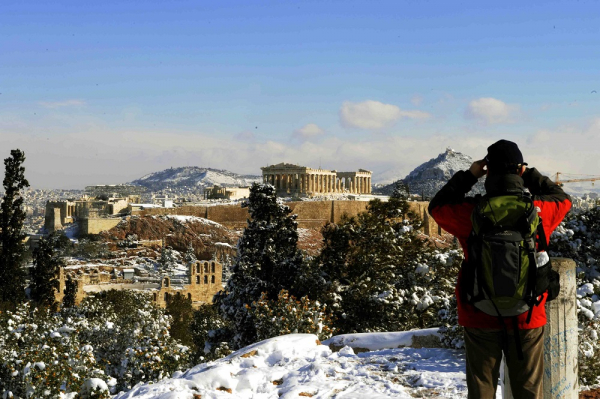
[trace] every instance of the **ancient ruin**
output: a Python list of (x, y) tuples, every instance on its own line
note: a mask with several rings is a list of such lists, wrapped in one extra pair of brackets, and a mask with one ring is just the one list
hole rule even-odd
[(76, 304), (81, 303), (85, 296), (93, 293), (112, 289), (121, 290), (138, 290), (147, 292), (152, 295), (152, 300), (156, 305), (164, 308), (171, 297), (178, 294), (190, 299), (194, 308), (198, 308), (201, 304), (211, 303), (214, 295), (223, 289), (222, 280), (222, 264), (213, 259), (209, 261), (196, 261), (188, 265), (188, 271), (186, 275), (179, 275), (164, 276), (160, 280), (150, 277), (143, 277), (144, 273), (139, 268), (102, 266), (89, 266), (61, 268), (59, 278), (59, 289), (55, 296), (56, 302), (61, 302), (64, 297), (67, 276), (71, 277), (77, 284)]
[(105, 199), (93, 198), (86, 195), (79, 200), (55, 201), (48, 201), (46, 205), (45, 218), (45, 230), (49, 233), (54, 231), (63, 229), (66, 225), (73, 223), (78, 222), (81, 234), (97, 234), (101, 231), (110, 229), (119, 223), (121, 214), (130, 212), (131, 208), (131, 204), (139, 203), (140, 199), (139, 195), (133, 195), (125, 197), (110, 197)]
[(355, 172), (338, 172), (335, 170), (313, 169), (308, 167), (285, 163), (277, 164), (261, 168), (264, 183), (273, 185), (277, 190), (278, 195), (303, 197), (306, 196), (314, 196), (338, 193), (361, 194), (371, 194), (371, 186), (372, 172), (367, 170), (361, 169)]

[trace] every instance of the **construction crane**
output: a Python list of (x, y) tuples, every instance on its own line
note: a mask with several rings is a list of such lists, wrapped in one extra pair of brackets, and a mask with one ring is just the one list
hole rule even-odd
[(564, 180), (560, 180), (560, 175), (562, 174), (561, 172), (557, 172), (555, 176), (555, 183), (560, 186), (561, 186), (565, 183), (580, 182), (591, 181), (593, 186), (596, 180), (600, 180), (600, 176), (595, 176), (584, 178), (570, 179)]

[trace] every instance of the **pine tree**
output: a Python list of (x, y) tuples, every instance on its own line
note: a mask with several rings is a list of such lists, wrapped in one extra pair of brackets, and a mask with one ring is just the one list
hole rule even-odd
[(160, 263), (161, 267), (165, 270), (168, 270), (175, 266), (176, 262), (176, 260), (175, 251), (169, 246), (167, 246), (162, 248), (161, 252)]
[(391, 195), (392, 198), (404, 199), (405, 200), (409, 198), (410, 192), (409, 186), (402, 180), (399, 180), (394, 183), (393, 191)]
[(217, 307), (213, 304), (203, 304), (194, 312), (193, 319), (190, 325), (191, 340), (193, 341), (194, 351), (191, 355), (191, 361), (195, 364), (205, 361), (214, 360), (226, 356), (230, 354), (229, 343), (232, 339), (232, 330), (219, 314)]
[(175, 294), (177, 295), (170, 296), (167, 302), (165, 312), (165, 313), (173, 318), (170, 324), (170, 335), (184, 345), (191, 346), (193, 343), (189, 329), (192, 321), (194, 312), (191, 299), (187, 298), (180, 293)]
[(62, 303), (62, 308), (71, 308), (75, 306), (75, 302), (77, 294), (78, 287), (77, 285), (77, 281), (75, 280), (69, 275), (66, 279), (65, 284), (64, 296)]
[(60, 269), (64, 264), (61, 252), (64, 247), (65, 243), (64, 239), (69, 240), (60, 232), (55, 232), (39, 241), (39, 246), (34, 250), (33, 257), (33, 267), (31, 271), (30, 296), (33, 301), (40, 306), (51, 308), (56, 308), (55, 296), (59, 288), (59, 275)]
[(251, 219), (238, 243), (238, 254), (233, 267), (233, 275), (228, 281), (225, 291), (218, 294), (215, 299), (222, 317), (233, 326), (233, 348), (239, 348), (256, 341), (257, 334), (253, 318), (249, 311), (251, 304), (259, 300), (263, 291), (268, 298), (276, 299), (281, 289), (289, 290), (292, 295), (296, 295), (295, 286), (303, 265), (303, 257), (297, 246), (298, 238), (296, 216), (291, 214), (290, 208), (279, 203), (273, 186), (254, 183), (251, 188), (248, 202), (245, 206), (249, 208)]
[(16, 304), (25, 299), (25, 283), (26, 273), (22, 266), (26, 250), (22, 242), (25, 236), (22, 231), (23, 223), (26, 216), (23, 206), (24, 200), (20, 191), (30, 186), (24, 175), (25, 169), (22, 165), (25, 160), (24, 153), (17, 149), (11, 151), (11, 157), (4, 159), (5, 169), (5, 176), (3, 181), (4, 195), (0, 209), (0, 301)]
[(197, 259), (196, 254), (195, 256), (195, 251), (192, 245), (192, 242), (190, 242), (186, 251), (184, 255), (184, 259), (186, 263), (186, 265), (188, 265), (195, 262)]
[(437, 277), (435, 265), (442, 263), (436, 260), (435, 252), (416, 234), (422, 223), (417, 215), (411, 213), (405, 196), (399, 190), (397, 195), (392, 196), (386, 203), (376, 199), (371, 201), (366, 212), (351, 218), (343, 218), (339, 224), (327, 224), (323, 230), (324, 245), (321, 253), (314, 261), (304, 281), (310, 298), (326, 304), (334, 313), (335, 326), (340, 333), (400, 330), (425, 326), (437, 321), (435, 312), (431, 305), (446, 295), (427, 288)]

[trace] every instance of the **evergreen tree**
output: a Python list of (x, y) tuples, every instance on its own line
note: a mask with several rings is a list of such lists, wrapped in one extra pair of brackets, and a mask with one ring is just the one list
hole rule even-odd
[(177, 262), (175, 252), (170, 246), (166, 246), (161, 249), (160, 265), (161, 265), (164, 270), (168, 270), (175, 266)]
[(192, 245), (192, 242), (190, 242), (186, 251), (184, 255), (184, 259), (186, 263), (186, 265), (188, 265), (197, 261), (197, 258), (195, 254), (195, 251)]
[(25, 160), (24, 153), (17, 149), (11, 151), (11, 157), (4, 159), (5, 169), (5, 176), (3, 181), (4, 195), (0, 209), (0, 301), (17, 303), (25, 299), (25, 283), (26, 273), (22, 266), (26, 250), (22, 242), (25, 236), (22, 231), (23, 223), (26, 216), (23, 206), (24, 200), (20, 191), (30, 186), (24, 175), (25, 169), (22, 165)]
[(166, 306), (165, 313), (173, 318), (170, 324), (170, 336), (187, 346), (191, 346), (193, 343), (189, 330), (193, 317), (194, 312), (191, 299), (187, 298), (180, 293), (169, 297)]
[(274, 186), (254, 183), (250, 190), (249, 200), (246, 205), (249, 209), (251, 219), (238, 243), (238, 254), (233, 267), (233, 275), (228, 281), (226, 289), (215, 297), (221, 315), (233, 328), (233, 347), (239, 348), (256, 341), (257, 334), (253, 318), (249, 311), (252, 303), (259, 300), (263, 291), (269, 299), (276, 299), (281, 289), (289, 290), (290, 294), (297, 295), (295, 288), (297, 279), (303, 265), (303, 257), (297, 246), (298, 238), (296, 216), (291, 214), (290, 208), (278, 202)]
[(402, 180), (399, 180), (395, 182), (393, 187), (393, 191), (391, 195), (392, 198), (404, 199), (404, 200), (408, 199), (410, 192), (409, 186)]
[[(310, 298), (326, 304), (333, 313), (336, 330), (341, 333), (379, 331), (395, 331), (431, 325), (437, 322), (436, 308), (442, 305), (442, 299), (452, 296), (452, 282), (448, 283), (447, 274), (451, 272), (446, 263), (454, 264), (454, 259), (446, 255), (441, 256), (430, 248), (424, 240), (418, 237), (417, 231), (421, 226), (420, 218), (410, 212), (404, 195), (394, 195), (386, 203), (376, 199), (370, 202), (366, 212), (351, 218), (343, 218), (339, 224), (327, 224), (323, 230), (324, 245), (320, 255), (316, 258), (303, 282)], [(432, 283), (436, 288), (428, 288)]]
[(59, 288), (59, 278), (60, 268), (65, 264), (61, 255), (61, 247), (64, 246), (64, 239), (69, 240), (60, 232), (56, 232), (40, 240), (38, 247), (34, 250), (33, 257), (33, 267), (31, 271), (30, 298), (40, 306), (52, 308), (56, 308), (55, 296)]
[(229, 343), (232, 339), (232, 330), (219, 314), (216, 306), (212, 304), (202, 304), (199, 309), (194, 312), (192, 321), (190, 327), (191, 338), (193, 342), (194, 351), (191, 355), (191, 361), (195, 364), (205, 361), (214, 360), (228, 355), (232, 352), (229, 347)]
[(75, 306), (75, 302), (78, 288), (76, 279), (75, 281), (70, 275), (66, 277), (64, 295), (62, 303), (62, 308), (71, 308)]

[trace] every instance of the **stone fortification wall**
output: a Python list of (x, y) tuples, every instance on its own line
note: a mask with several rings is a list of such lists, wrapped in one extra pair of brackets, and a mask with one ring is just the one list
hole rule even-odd
[(118, 225), (122, 218), (85, 218), (78, 221), (79, 227), (79, 235), (95, 234), (99, 234), (100, 232), (109, 230)]
[[(354, 216), (366, 210), (368, 205), (367, 201), (300, 201), (286, 203), (297, 217), (299, 228), (318, 228), (329, 222), (338, 223), (343, 215)], [(249, 216), (248, 209), (237, 205), (218, 205), (216, 206), (186, 206), (175, 208), (152, 208), (139, 211), (138, 215), (185, 215), (203, 217), (221, 224), (230, 228), (245, 228)], [(441, 235), (439, 227), (427, 213), (428, 202), (413, 201), (408, 203), (412, 210), (424, 220), (424, 233), (430, 236)]]

